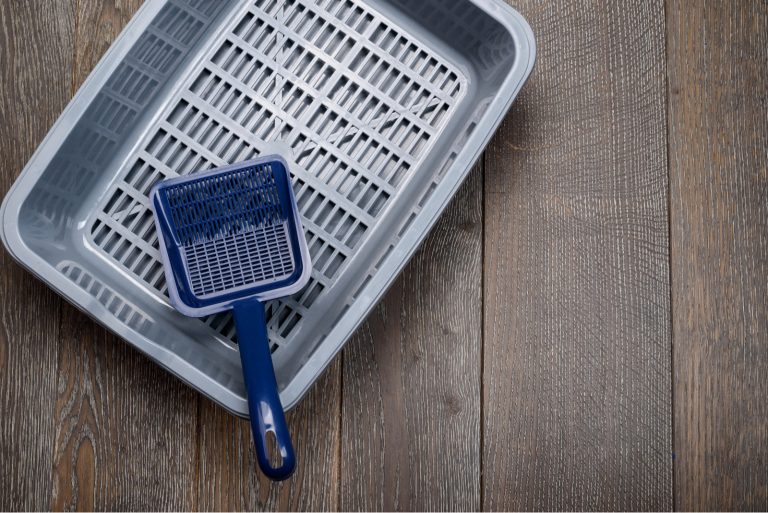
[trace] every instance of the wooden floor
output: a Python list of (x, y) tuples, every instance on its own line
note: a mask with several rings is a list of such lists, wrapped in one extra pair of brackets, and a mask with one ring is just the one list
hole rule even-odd
[[(538, 58), (534, 73), (479, 164), (404, 274), (289, 420), (301, 460), (296, 476), (281, 485), (268, 483), (256, 473), (248, 423), (234, 418), (175, 379), (70, 306), (0, 251), (0, 509), (463, 509), (768, 509), (768, 3), (762, 0), (627, 0), (623, 2), (512, 0), (537, 34)], [(75, 90), (137, 8), (139, 0), (5, 0), (0, 2), (0, 191), (4, 195)]]

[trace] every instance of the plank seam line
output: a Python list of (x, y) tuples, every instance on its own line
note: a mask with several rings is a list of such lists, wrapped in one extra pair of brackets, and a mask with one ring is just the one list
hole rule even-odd
[(666, 193), (667, 213), (668, 256), (669, 330), (668, 334), (670, 366), (670, 387), (669, 391), (670, 403), (670, 442), (672, 451), (671, 458), (671, 508), (674, 512), (678, 510), (675, 476), (676, 472), (675, 445), (675, 364), (674, 354), (675, 350), (674, 329), (675, 325), (674, 306), (673, 269), (672, 244), (674, 244), (672, 230), (672, 205), (671, 146), (670, 136), (671, 124), (669, 67), (670, 63), (670, 54), (668, 16), (669, 2), (664, 2), (664, 51), (665, 63), (664, 78), (665, 82), (664, 99), (666, 129), (665, 133), (666, 153), (667, 189)]
[[(51, 401), (52, 411), (49, 417), (51, 425), (51, 429), (50, 433), (53, 438), (53, 443), (51, 449), (50, 473), (51, 482), (50, 480), (51, 487), (49, 501), (49, 508), (53, 508), (56, 497), (56, 487), (52, 485), (55, 483), (57, 466), (56, 457), (57, 435), (57, 422), (58, 390), (58, 386), (55, 386), (53, 401)], [(61, 343), (63, 323), (63, 316), (64, 300), (56, 294), (55, 299), (57, 303), (56, 314), (58, 318), (57, 322), (56, 337), (57, 341), (56, 346), (55, 375), (55, 379), (58, 380), (60, 371), (59, 365), (61, 354)]]
[(480, 204), (481, 208), (481, 275), (480, 286), (481, 290), (480, 301), (480, 364), (480, 423), (479, 486), (479, 511), (485, 510), (484, 497), (484, 447), (485, 443), (484, 436), (486, 423), (485, 423), (484, 400), (485, 382), (484, 375), (485, 345), (485, 291), (486, 271), (485, 266), (486, 242), (486, 230), (485, 177), (487, 152), (483, 151), (481, 159), (481, 184), (480, 188), (481, 200)]
[(79, 42), (78, 38), (79, 30), (79, 22), (80, 0), (75, 0), (74, 4), (73, 21), (73, 27), (74, 33), (73, 37), (72, 60), (72, 73), (70, 85), (70, 97), (74, 96), (77, 90), (77, 80), (78, 58), (77, 60)]
[(345, 352), (341, 351), (339, 355), (339, 372), (338, 403), (339, 407), (338, 424), (338, 435), (336, 452), (337, 460), (337, 497), (336, 510), (338, 511), (342, 509), (342, 459), (342, 455), (343, 417), (344, 377), (344, 356)]
[(196, 441), (194, 458), (195, 456), (195, 489), (192, 498), (194, 501), (194, 509), (199, 510), (201, 495), (200, 491), (202, 486), (201, 479), (201, 465), (202, 443), (202, 422), (201, 417), (202, 401), (201, 394), (196, 392), (194, 393), (196, 404)]

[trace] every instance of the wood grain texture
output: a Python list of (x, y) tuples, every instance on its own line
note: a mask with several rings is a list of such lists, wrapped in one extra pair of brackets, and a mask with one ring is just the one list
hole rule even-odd
[(271, 482), (259, 473), (249, 422), (235, 417), (208, 400), (202, 400), (201, 413), (199, 484), (200, 509), (204, 511), (260, 510), (267, 511), (330, 511), (338, 509), (340, 400), (340, 361), (336, 360), (299, 405), (286, 416), (297, 456), (297, 470), (289, 480), (279, 483)]
[(674, 317), (674, 399), (676, 508), (683, 510), (768, 510), (768, 243), (768, 3), (755, 1), (711, 2), (675, 0), (668, 2), (669, 113), (673, 307)]
[[(197, 500), (197, 417), (198, 395), (162, 369), (72, 307), (67, 305), (62, 309), (58, 361), (58, 388), (56, 398), (56, 424), (53, 466), (53, 489), (49, 506), (56, 510), (112, 510), (195, 509)], [(137, 0), (126, 2), (81, 1), (76, 3), (73, 72), (70, 93), (73, 94), (141, 3)], [(56, 80), (53, 73), (48, 80)]]
[(54, 490), (50, 507), (55, 510), (192, 510), (197, 506), (197, 414), (198, 394), (71, 306), (65, 305), (62, 314), (62, 329), (60, 343), (58, 397), (56, 401), (56, 431), (54, 461)]
[(341, 510), (477, 510), (480, 506), (480, 419), (482, 180), (481, 169), (476, 168), (404, 272), (347, 346), (343, 354)]
[[(298, 472), (289, 483), (271, 484), (256, 472), (249, 425), (201, 397), (69, 306), (0, 251), (0, 509), (408, 510), (413, 509), (670, 509), (708, 509), (768, 509), (768, 343), (768, 151), (768, 4), (756, 1), (714, 2), (667, 0), (666, 17), (661, 0), (631, 0), (618, 4), (510, 0), (533, 25), (539, 51), (536, 70), (484, 158), (407, 269), (312, 392), (288, 418), (299, 456)], [(4, 194), (61, 110), (141, 2), (137, 0), (0, 1), (0, 192)], [(672, 490), (673, 440), (675, 485)]]
[(664, 8), (660, 1), (630, 1), (615, 3), (513, 1), (530, 23), (537, 37), (537, 68), (486, 153), (485, 204), (483, 508), (487, 509), (584, 510), (668, 509), (672, 508), (671, 354), (665, 112)]
[[(60, 302), (56, 295), (17, 264), (5, 250), (0, 250), (0, 469), (0, 510), (44, 510), (48, 508), (52, 484), (50, 473), (54, 427), (53, 417), (57, 367), (56, 354), (59, 325)], [(0, 146), (0, 195), (4, 196), (68, 99), (72, 60), (73, 16), (70, 6), (62, 2), (52, 5), (45, 1), (24, 2), (0, 2)], [(40, 80), (47, 76), (58, 80)]]

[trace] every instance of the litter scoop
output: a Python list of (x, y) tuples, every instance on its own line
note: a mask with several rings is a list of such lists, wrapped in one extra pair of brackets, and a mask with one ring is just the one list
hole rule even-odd
[[(199, 317), (229, 309), (233, 310), (256, 452), (260, 468), (270, 479), (281, 480), (290, 476), (295, 467), (295, 456), (279, 395), (272, 362), (263, 302), (298, 292), (308, 282), (312, 267), (286, 163), (281, 157), (272, 156), (163, 181), (154, 186), (150, 198), (154, 213), (171, 304), (184, 315)], [(272, 433), (282, 461), (276, 468), (270, 462), (267, 441), (268, 433)]]

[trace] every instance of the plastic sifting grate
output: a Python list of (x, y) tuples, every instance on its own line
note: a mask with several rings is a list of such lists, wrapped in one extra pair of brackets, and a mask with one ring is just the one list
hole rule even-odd
[[(353, 259), (390, 202), (418, 168), (429, 146), (434, 142), (466, 92), (466, 78), (442, 58), (364, 4), (347, 0), (258, 0), (248, 4), (233, 24), (215, 40), (162, 117), (148, 130), (139, 151), (126, 164), (88, 226), (95, 247), (161, 295), (167, 294), (147, 197), (152, 186), (161, 179), (251, 159), (277, 143), (289, 146), (293, 160), (294, 188), (314, 266), (311, 281), (299, 294), (266, 305), (273, 350), (289, 341), (294, 328), (309, 316), (311, 306), (333, 287), (340, 272)], [(229, 312), (202, 320), (234, 342), (234, 323)], [(370, 261), (379, 262), (382, 255), (372, 255)]]

